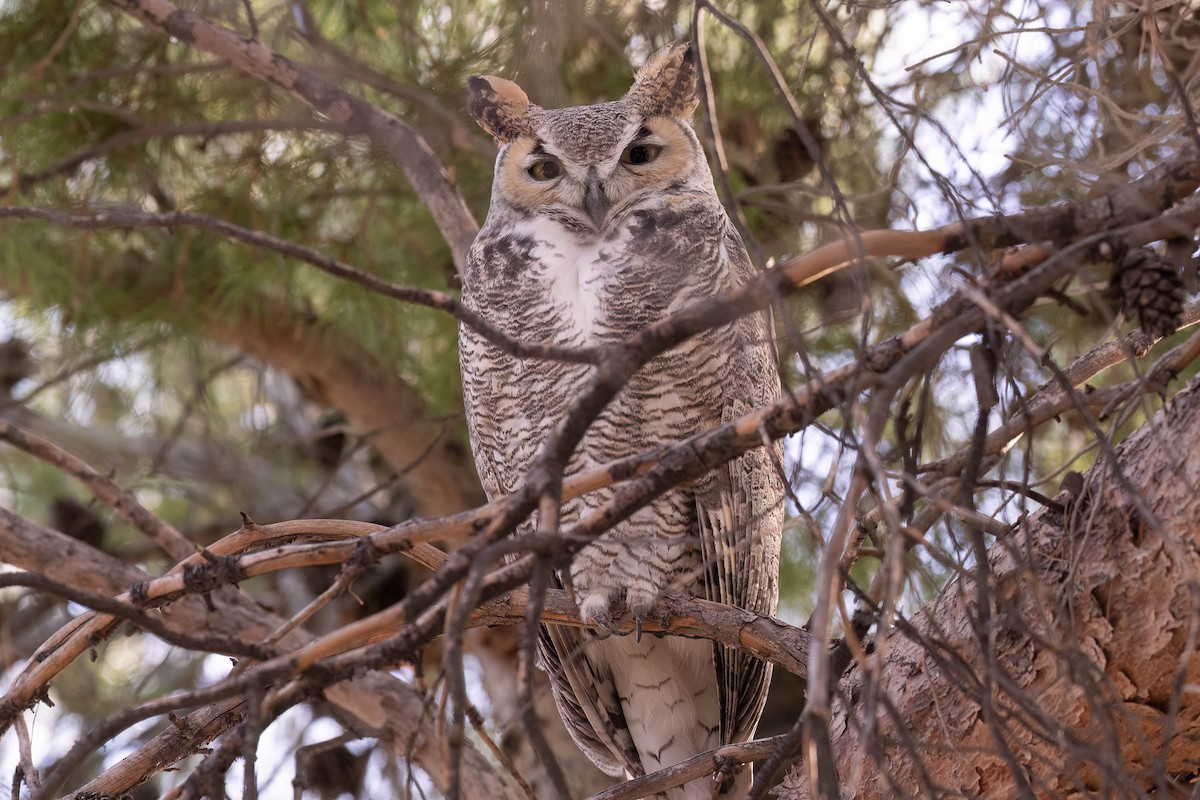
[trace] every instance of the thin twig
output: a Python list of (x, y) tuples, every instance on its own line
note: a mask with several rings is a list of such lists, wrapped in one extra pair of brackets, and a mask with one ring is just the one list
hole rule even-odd
[(115, 510), (132, 525), (153, 540), (169, 555), (178, 560), (186, 558), (197, 551), (198, 547), (168, 523), (142, 506), (135, 496), (95, 470), (77, 457), (67, 452), (52, 442), (4, 420), (0, 420), (0, 438), (56, 467), (80, 482), (99, 500)]
[(448, 244), (456, 266), (461, 270), (465, 265), (467, 252), (478, 230), (478, 226), (464, 199), (427, 142), (410, 125), (331, 83), (318, 74), (305, 69), (256, 40), (248, 40), (166, 0), (108, 0), (151, 28), (188, 43), (193, 47), (225, 59), (238, 70), (284, 89), (339, 125), (348, 125), (357, 133), (365, 134), (404, 171), (417, 194), (432, 215)]
[(576, 363), (597, 363), (604, 352), (599, 348), (574, 348), (520, 341), (502, 332), (452, 295), (443, 292), (399, 285), (362, 271), (311, 248), (258, 231), (254, 231), (210, 215), (187, 212), (172, 212), (157, 214), (133, 211), (109, 211), (92, 214), (74, 214), (56, 209), (0, 206), (0, 218), (36, 219), (75, 228), (94, 230), (138, 228), (142, 227), (171, 229), (183, 226), (191, 226), (214, 231), (228, 238), (308, 263), (337, 278), (351, 282), (385, 296), (448, 313), (508, 353), (519, 357), (558, 360)]

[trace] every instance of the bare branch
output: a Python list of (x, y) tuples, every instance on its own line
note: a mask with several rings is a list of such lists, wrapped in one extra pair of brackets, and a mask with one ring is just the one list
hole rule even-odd
[[(375, 673), (330, 686), (324, 695), (366, 730), (376, 731), (396, 749), (397, 755), (410, 758), (425, 768), (438, 786), (445, 786), (446, 769), (444, 755), (425, 713), (422, 696), (385, 673)], [(7, 514), (0, 528), (0, 547), (6, 562), (99, 595), (118, 596), (130, 586), (151, 579), (144, 571), (88, 547), (64, 535)], [(214, 707), (202, 723), (172, 726), (100, 778), (88, 784), (88, 790), (103, 794), (120, 794), (188, 754), (222, 731), (211, 726), (215, 720), (226, 724), (233, 718)], [(283, 622), (243, 595), (231, 589), (218, 589), (212, 594), (222, 613), (214, 616), (200, 598), (184, 596), (161, 610), (164, 622), (179, 631), (221, 636), (234, 629), (247, 639), (264, 638)], [(463, 771), (471, 785), (480, 787), (481, 796), (509, 797), (508, 792), (491, 767), (472, 746), (467, 748)], [(279, 647), (294, 650), (311, 640), (308, 634), (296, 629), (280, 640)], [(12, 692), (0, 706), (0, 718), (9, 719), (24, 706), (11, 707)], [(176, 698), (182, 708), (200, 698)]]
[[(214, 636), (174, 630), (159, 618), (128, 602), (82, 590), (71, 584), (53, 580), (43, 575), (29, 572), (0, 572), (0, 588), (23, 586), (52, 594), (61, 598), (110, 615), (120, 620), (127, 621), (174, 645), (204, 652), (218, 652), (261, 659), (270, 657), (271, 652), (256, 642), (240, 640), (231, 634)], [(0, 515), (7, 517), (11, 513), (0, 508)]]
[(726, 745), (698, 755), (670, 767), (620, 784), (604, 791), (593, 794), (586, 800), (638, 800), (707, 775), (711, 775), (732, 764), (746, 764), (766, 758), (781, 744), (784, 737), (776, 737)]
[[(1092, 469), (1067, 515), (1049, 508), (1022, 525), (1018, 540), (990, 552), (998, 657), (1005, 668), (996, 672), (998, 701), (1020, 761), (1039, 787), (1067, 786), (1102, 775), (1119, 793), (1132, 792), (1143, 759), (1164, 751), (1168, 772), (1181, 775), (1196, 754), (1193, 737), (1177, 735), (1167, 742), (1159, 725), (1165, 714), (1137, 695), (1123, 696), (1114, 687), (1153, 664), (1180, 664), (1194, 682), (1195, 661), (1181, 661), (1194, 608), (1174, 592), (1178, 582), (1194, 581), (1194, 539), (1200, 528), (1196, 492), (1198, 463), (1172, 443), (1193, 440), (1200, 429), (1200, 393), (1194, 383), (1117, 449), (1122, 471), (1136, 482), (1136, 489), (1161, 513), (1166, 533), (1177, 546), (1167, 546), (1131, 512), (1130, 502), (1114, 481), (1115, 464), (1105, 459)], [(844, 681), (845, 698), (876, 691), (895, 704), (868, 717), (864, 708), (843, 703), (836, 709), (834, 751), (839, 764), (847, 768), (869, 752), (872, 763), (860, 775), (854, 796), (866, 799), (921, 791), (918, 770), (938, 775), (937, 792), (977, 791), (978, 769), (989, 769), (994, 796), (1009, 796), (1015, 787), (991, 742), (994, 732), (976, 712), (980, 656), (971, 624), (975, 576), (953, 582), (938, 601), (887, 636), (888, 645), (877, 670), (854, 672)], [(1127, 752), (1110, 752), (1102, 731), (1113, 725), (1137, 724), (1142, 734)], [(787, 799), (812, 797), (802, 776), (788, 780)], [(903, 730), (923, 741), (918, 759), (898, 743)], [(972, 709), (948, 730), (942, 708)], [(1028, 646), (1038, 649), (1037, 660), (1011, 657)], [(1145, 623), (1152, 618), (1161, 636), (1146, 637)], [(1178, 714), (1187, 715), (1194, 700), (1185, 695)], [(1110, 616), (1117, 607), (1130, 610), (1130, 617)], [(916, 672), (907, 667), (920, 663), (930, 666)]]
[(108, 478), (101, 475), (81, 460), (45, 439), (22, 429), (4, 420), (0, 420), (0, 438), (21, 449), (51, 464), (82, 483), (102, 502), (111, 507), (158, 544), (169, 555), (176, 559), (183, 559), (196, 552), (197, 547), (172, 526), (147, 510), (135, 497)]

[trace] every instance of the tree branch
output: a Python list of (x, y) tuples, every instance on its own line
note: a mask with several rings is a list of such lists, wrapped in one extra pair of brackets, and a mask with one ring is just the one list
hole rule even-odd
[(731, 766), (745, 764), (765, 759), (780, 745), (783, 736), (725, 745), (700, 754), (667, 768), (620, 784), (590, 796), (585, 800), (640, 800), (696, 779), (727, 769)]
[(101, 475), (86, 463), (44, 438), (26, 431), (4, 420), (0, 420), (0, 439), (54, 466), (79, 481), (100, 500), (120, 513), (124, 518), (154, 541), (169, 555), (178, 560), (197, 552), (197, 546), (169, 524), (147, 510), (132, 493), (126, 491), (112, 480)]
[(398, 118), (345, 91), (267, 47), (259, 40), (246, 38), (165, 0), (109, 0), (114, 4), (152, 28), (226, 60), (238, 70), (282, 88), (337, 124), (366, 136), (403, 170), (421, 200), (428, 208), (449, 246), (456, 265), (461, 271), (478, 226), (465, 202), (428, 144), (415, 130)]
[[(399, 757), (410, 758), (427, 771), (437, 786), (443, 786), (448, 770), (434, 722), (425, 713), (425, 697), (389, 675), (380, 671), (327, 687), (324, 696), (351, 718), (359, 730), (371, 731), (390, 744)], [(6, 562), (94, 594), (119, 596), (131, 586), (151, 580), (147, 573), (57, 532), (34, 524), (5, 512), (0, 518), (0, 549)], [(221, 612), (215, 615), (200, 597), (184, 596), (159, 611), (165, 624), (175, 630), (220, 638), (233, 629), (248, 640), (262, 640), (284, 622), (233, 588), (222, 588), (211, 595)], [(166, 755), (186, 756), (222, 731), (207, 725), (169, 726), (163, 733), (103, 776), (88, 784), (88, 791), (117, 796), (175, 762)], [(481, 792), (480, 797), (510, 797), (507, 789), (480, 753), (468, 742), (463, 765), (465, 780)], [(291, 631), (277, 645), (284, 651), (302, 647), (313, 639), (302, 630)], [(0, 718), (7, 719), (20, 709), (9, 707), (6, 700)], [(214, 713), (209, 719), (224, 719), (220, 713)], [(67, 777), (55, 769), (59, 781)]]
[(350, 282), (387, 297), (445, 312), (476, 331), (506, 352), (517, 357), (556, 360), (578, 363), (598, 363), (602, 350), (595, 347), (577, 348), (521, 341), (509, 336), (467, 307), (456, 297), (447, 293), (397, 284), (358, 269), (308, 247), (261, 232), (252, 230), (213, 216), (189, 212), (147, 213), (136, 211), (108, 211), (90, 214), (76, 214), (55, 209), (11, 206), (0, 208), (0, 218), (34, 219), (79, 229), (96, 230), (139, 228), (162, 228), (170, 230), (182, 226), (192, 226), (216, 232), (230, 239), (308, 263), (337, 278)]

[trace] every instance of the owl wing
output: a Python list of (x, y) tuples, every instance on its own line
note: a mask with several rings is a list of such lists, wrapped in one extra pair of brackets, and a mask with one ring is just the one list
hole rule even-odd
[(460, 326), (459, 337), (464, 411), (469, 432), (469, 439), (474, 462), (483, 488), (490, 501), (511, 493), (521, 475), (506, 467), (505, 459), (500, 449), (504, 444), (504, 432), (500, 423), (496, 385), (503, 386), (506, 376), (500, 351), (466, 326)]
[[(767, 615), (775, 614), (779, 539), (782, 526), (781, 502), (775, 498), (780, 493), (768, 484), (776, 468), (764, 450), (760, 449), (747, 454), (710, 474), (696, 488), (697, 513), (704, 556), (709, 566), (705, 583), (705, 599)], [(717, 673), (721, 684), (722, 744), (751, 738), (764, 706), (769, 685), (770, 665), (736, 648), (721, 645), (716, 648)], [(726, 422), (752, 409), (731, 402)]]
[[(693, 484), (703, 557), (707, 566), (704, 583), (706, 599), (768, 615), (776, 613), (780, 541), (784, 517), (782, 480), (775, 465), (782, 462), (782, 446), (776, 441), (770, 449), (756, 448), (714, 470)], [(722, 424), (778, 399), (780, 386), (769, 311), (739, 319), (732, 327), (727, 380), (722, 383), (721, 414)], [(770, 679), (770, 664), (735, 648), (718, 646), (715, 653), (721, 692), (722, 744), (751, 738), (765, 703)], [(754, 275), (740, 238), (730, 226), (727, 236), (727, 251), (735, 263), (729, 265), (740, 283)]]

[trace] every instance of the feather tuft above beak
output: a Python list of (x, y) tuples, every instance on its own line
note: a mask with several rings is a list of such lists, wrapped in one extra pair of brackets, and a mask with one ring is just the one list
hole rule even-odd
[(612, 205), (605, 192), (602, 184), (594, 168), (589, 171), (585, 192), (584, 206), (587, 213), (598, 231), (601, 228)]

